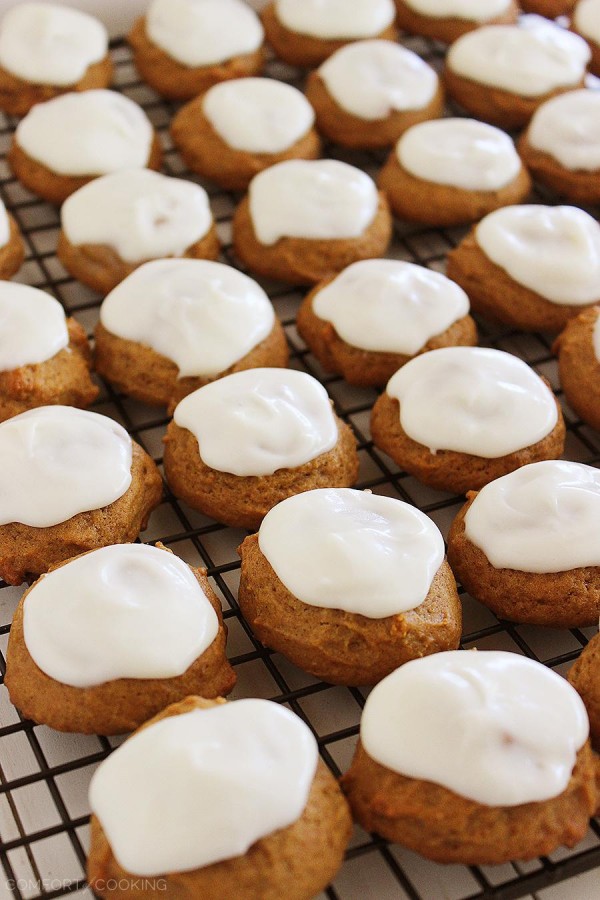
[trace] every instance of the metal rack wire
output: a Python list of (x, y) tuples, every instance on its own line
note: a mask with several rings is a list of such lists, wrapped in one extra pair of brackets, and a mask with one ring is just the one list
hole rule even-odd
[[(0, 686), (0, 850), (0, 898), (92, 897), (84, 879), (88, 816), (86, 787), (94, 768), (121, 740), (63, 735), (21, 719)], [(160, 539), (191, 564), (204, 565), (223, 603), (230, 634), (228, 649), (239, 680), (233, 696), (262, 696), (286, 704), (307, 721), (317, 737), (322, 757), (336, 774), (349, 766), (365, 692), (322, 684), (258, 644), (235, 603), (240, 564), (235, 551), (244, 533), (212, 522), (179, 502), (166, 490), (164, 502), (153, 515), (142, 540), (149, 543)], [(387, 900), (395, 897), (418, 900), (494, 898), (504, 900), (532, 895), (579, 873), (600, 868), (600, 822), (593, 822), (587, 839), (573, 851), (561, 851), (532, 863), (490, 867), (438, 866), (357, 829), (341, 873), (319, 900)], [(358, 439), (361, 466), (359, 486), (410, 501), (432, 517), (444, 533), (461, 504), (461, 498), (432, 491), (405, 474), (372, 445), (367, 424), (376, 392), (348, 387), (339, 377), (325, 376), (296, 333), (293, 320), (302, 295), (279, 285), (264, 283), (289, 336), (292, 366), (311, 372), (325, 384), (341, 416), (352, 426)], [(58, 211), (27, 193), (11, 176), (4, 159), (16, 121), (0, 116), (0, 193), (23, 231), (28, 257), (17, 279), (49, 291), (92, 333), (101, 299), (69, 278), (55, 257)], [(463, 593), (465, 626), (463, 646), (508, 649), (522, 653), (564, 672), (592, 634), (593, 629), (558, 632), (503, 623)], [(175, 108), (139, 83), (127, 46), (118, 41), (112, 46), (117, 88), (146, 109), (164, 144), (164, 172), (191, 178), (171, 144), (167, 128)], [(160, 465), (166, 416), (116, 393), (109, 385), (104, 385), (95, 409), (119, 420)], [(463, 232), (397, 226), (391, 255), (443, 271), (445, 255), (461, 238)], [(479, 322), (481, 343), (519, 354), (558, 387), (549, 335), (525, 335)], [(600, 464), (600, 437), (564, 408), (568, 426), (567, 457), (591, 464)], [(231, 263), (230, 221), (236, 198), (207, 186), (227, 261)], [(10, 620), (22, 589), (0, 587), (0, 671), (4, 674), (4, 656)], [(345, 154), (341, 157), (372, 172), (382, 160), (378, 155)], [(406, 43), (436, 65), (440, 57), (434, 46), (416, 39)], [(297, 73), (271, 64), (270, 74), (297, 81)]]

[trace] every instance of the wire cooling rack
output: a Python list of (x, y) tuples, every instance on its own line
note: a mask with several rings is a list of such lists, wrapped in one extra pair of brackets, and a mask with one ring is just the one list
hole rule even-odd
[[(65, 735), (20, 719), (1, 684), (0, 693), (0, 898), (93, 897), (84, 880), (89, 815), (87, 788), (95, 767), (122, 739)], [(236, 550), (245, 532), (221, 526), (181, 504), (168, 491), (141, 538), (146, 542), (161, 540), (188, 563), (206, 566), (214, 588), (222, 599), (229, 631), (228, 653), (239, 677), (233, 697), (258, 696), (282, 702), (305, 719), (317, 737), (322, 756), (336, 775), (347, 769), (354, 749), (365, 691), (321, 684), (257, 642), (235, 604), (240, 566)], [(600, 862), (600, 823), (594, 821), (585, 840), (573, 851), (559, 850), (548, 858), (494, 867), (439, 866), (356, 828), (343, 870), (319, 900), (419, 900), (535, 897), (539, 900), (589, 899), (600, 896)], [(291, 365), (317, 376), (326, 386), (340, 414), (357, 435), (361, 465), (359, 487), (407, 500), (428, 513), (445, 534), (463, 499), (426, 488), (400, 470), (370, 443), (369, 414), (377, 393), (349, 387), (339, 377), (326, 376), (298, 336), (293, 323), (302, 293), (263, 282), (285, 327), (291, 349)], [(27, 245), (27, 259), (16, 279), (50, 291), (92, 333), (101, 299), (68, 277), (55, 255), (59, 221), (56, 209), (34, 198), (13, 179), (4, 159), (16, 121), (0, 116), (0, 193), (19, 223)], [(464, 593), (464, 647), (510, 650), (537, 659), (564, 673), (595, 629), (563, 631), (517, 626), (497, 620), (490, 612)], [(171, 144), (167, 127), (175, 109), (139, 82), (127, 46), (118, 41), (111, 47), (116, 71), (115, 87), (145, 108), (160, 135), (165, 151), (164, 172), (191, 178)], [(160, 465), (166, 420), (161, 411), (133, 402), (104, 385), (95, 409), (120, 421)], [(462, 238), (462, 230), (430, 230), (397, 225), (391, 255), (443, 271), (446, 254)], [(521, 334), (480, 323), (481, 343), (517, 354), (549, 378), (560, 396), (550, 336)], [(568, 430), (566, 457), (591, 464), (600, 463), (600, 437), (565, 408)], [(232, 262), (230, 220), (237, 198), (208, 186), (226, 261)], [(10, 620), (23, 589), (2, 585), (0, 591), (0, 667), (2, 675)], [(374, 173), (383, 155), (345, 154), (341, 157)], [(441, 56), (433, 45), (411, 39), (406, 44), (437, 65)], [(297, 83), (298, 73), (270, 63), (269, 73)], [(588, 876), (565, 887), (560, 882), (586, 871)]]

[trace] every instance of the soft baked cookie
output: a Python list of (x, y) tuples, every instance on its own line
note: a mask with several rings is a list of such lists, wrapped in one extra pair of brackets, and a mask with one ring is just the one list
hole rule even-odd
[(418, 122), (440, 116), (443, 110), (443, 90), (436, 72), (415, 53), (391, 41), (369, 40), (351, 43), (337, 51), (307, 78), (306, 94), (315, 109), (318, 129), (330, 140), (349, 148), (373, 148), (389, 146), (408, 128)]
[(289, 64), (301, 67), (316, 67), (340, 48), (353, 41), (376, 38), (396, 40), (398, 34), (394, 24), (396, 15), (393, 0), (354, 0), (350, 8), (345, 0), (273, 0), (266, 5), (261, 14), (267, 40), (279, 58)]
[(257, 534), (247, 537), (239, 549), (242, 562), (238, 601), (243, 614), (262, 643), (284, 655), (296, 665), (326, 682), (349, 685), (375, 684), (407, 660), (459, 646), (461, 630), (461, 607), (452, 573), (445, 559), (443, 538), (434, 523), (416, 508), (399, 500), (347, 489), (323, 489), (306, 492), (286, 499), (268, 512)]
[(560, 16), (569, 14), (575, 5), (576, 0), (519, 0), (520, 6), (525, 12), (537, 14), (544, 16), (550, 19), (554, 19)]
[(395, 0), (397, 11), (397, 24), (404, 31), (450, 44), (466, 33), (484, 25), (495, 24), (512, 24), (518, 19), (519, 8), (515, 0)]
[(314, 127), (315, 114), (305, 96), (293, 86), (267, 78), (244, 78), (229, 81), (215, 86), (180, 109), (171, 122), (171, 135), (188, 168), (228, 190), (244, 191), (255, 174), (270, 166), (287, 159), (315, 159), (320, 156), (321, 144)]
[(162, 482), (156, 465), (144, 450), (132, 440), (122, 427), (106, 416), (65, 406), (45, 406), (25, 412), (0, 424), (0, 576), (11, 585), (39, 576), (54, 565), (80, 553), (114, 543), (133, 541), (145, 527), (150, 513), (162, 499)]
[(539, 16), (527, 15), (520, 18), (518, 24), (485, 26), (460, 37), (451, 47), (447, 55), (444, 76), (447, 91), (451, 98), (476, 117), (509, 130), (525, 126), (539, 105), (560, 92), (583, 86), (586, 67), (590, 59), (590, 49), (582, 38)]
[(263, 276), (294, 284), (314, 284), (338, 272), (356, 260), (384, 256), (392, 237), (392, 222), (387, 202), (368, 175), (357, 168), (336, 160), (292, 160), (277, 164), (260, 173), (251, 181), (248, 195), (237, 208), (233, 221), (233, 245), (237, 256), (251, 271)]
[(596, 749), (600, 749), (600, 635), (594, 635), (586, 646), (569, 671), (567, 676), (569, 681), (581, 696), (587, 710), (590, 722), (591, 740)]
[[(351, 819), (347, 804), (335, 780), (318, 755), (318, 747), (312, 732), (293, 712), (268, 700), (250, 699), (228, 703), (191, 697), (171, 706), (147, 723), (100, 765), (90, 784), (91, 836), (87, 870), (89, 885), (101, 897), (119, 900), (140, 895), (139, 884), (153, 878), (169, 897), (235, 898), (241, 900), (310, 900), (328, 884), (340, 867), (351, 832)], [(148, 899), (157, 893), (151, 888), (142, 895)]]
[(522, 330), (537, 331), (559, 331), (585, 308), (600, 301), (600, 226), (596, 220), (582, 210), (572, 207), (555, 207), (536, 205), (525, 205), (500, 209), (486, 216), (448, 256), (447, 274), (467, 292), (474, 312)]
[(325, 370), (341, 374), (349, 383), (361, 386), (384, 386), (397, 370), (416, 355), (440, 347), (456, 345), (473, 345), (477, 343), (477, 328), (469, 313), (469, 301), (463, 290), (440, 273), (407, 262), (395, 260), (365, 260), (352, 265), (335, 277), (320, 284), (305, 298), (298, 312), (297, 330)]
[(18, 225), (12, 214), (7, 209), (0, 198), (0, 279), (9, 279), (20, 269), (25, 257), (25, 248), (23, 239)]
[(588, 42), (592, 56), (590, 66), (591, 71), (598, 75), (600, 74), (600, 3), (596, 0), (578, 0), (574, 9), (571, 21), (571, 28)]
[(562, 94), (544, 103), (535, 113), (527, 130), (520, 139), (518, 146), (521, 157), (535, 179), (574, 203), (589, 204), (600, 204), (600, 91), (587, 89)]
[(95, 550), (60, 564), (33, 584), (22, 597), (11, 624), (5, 681), (12, 702), (26, 718), (61, 731), (108, 735), (132, 731), (168, 705), (199, 691), (209, 699), (231, 692), (236, 677), (225, 655), (226, 633), (219, 601), (210, 586), (204, 570), (191, 568), (161, 545), (121, 544)]
[(147, 116), (139, 106), (124, 95), (109, 90), (92, 90), (81, 93), (70, 92), (34, 106), (17, 127), (7, 157), (10, 167), (19, 181), (29, 190), (52, 203), (61, 204), (70, 195), (97, 176), (131, 168), (146, 167), (159, 169), (162, 153), (158, 138)]
[(394, 375), (373, 407), (371, 419), (371, 432), (375, 446), (387, 453), (401, 468), (432, 488), (460, 493), (481, 488), (490, 481), (531, 462), (559, 457), (564, 449), (565, 426), (560, 407), (548, 384), (519, 358), (500, 350), (466, 347), (451, 347), (431, 351), (410, 361)]
[(91, 354), (84, 329), (74, 318), (67, 318), (60, 303), (44, 291), (22, 284), (0, 281), (0, 406), (0, 422), (34, 407), (54, 404), (81, 407), (89, 406), (97, 397), (99, 390), (90, 378)]
[(66, 200), (61, 209), (61, 230), (58, 241), (57, 255), (67, 271), (76, 279), (102, 294), (108, 293), (145, 261), (163, 257), (187, 257), (197, 259), (217, 259), (220, 245), (207, 193), (200, 185), (145, 169), (134, 169), (113, 173), (94, 180), (80, 188)]
[(399, 218), (442, 227), (469, 223), (478, 220), (492, 210), (524, 200), (531, 190), (531, 180), (517, 153), (510, 137), (495, 127), (471, 119), (446, 118), (413, 126), (401, 137), (380, 173), (377, 183), (386, 195), (393, 211)]
[(361, 720), (360, 739), (350, 770), (341, 779), (355, 818), (367, 831), (374, 831), (433, 860), (446, 863), (495, 864), (547, 855), (562, 845), (571, 847), (584, 837), (600, 796), (595, 780), (596, 762), (588, 741), (589, 723), (581, 698), (561, 676), (541, 664), (517, 654), (500, 651), (450, 651), (407, 663), (374, 688), (367, 699)]
[(152, 0), (144, 17), (137, 20), (127, 37), (133, 51), (135, 64), (143, 80), (159, 93), (174, 100), (185, 100), (195, 97), (219, 82), (259, 74), (264, 65), (263, 28), (255, 12), (242, 0)]
[(596, 623), (600, 615), (600, 544), (597, 527), (600, 516), (600, 470), (573, 462), (552, 460), (527, 465), (484, 486), (478, 494), (470, 493), (466, 504), (455, 518), (448, 536), (448, 559), (453, 571), (467, 591), (501, 618), (521, 623), (566, 628), (585, 627)]
[(567, 323), (566, 327), (556, 340), (552, 351), (558, 356), (559, 375), (561, 387), (570, 406), (583, 420), (594, 428), (600, 431), (600, 306), (594, 306), (585, 310)]
[(142, 265), (107, 296), (100, 309), (100, 319), (95, 331), (95, 364), (98, 372), (118, 389), (141, 402), (168, 406), (170, 412), (182, 398), (205, 384), (236, 371), (267, 366), (287, 366), (289, 354), (284, 331), (265, 292), (259, 285), (237, 270), (219, 263), (196, 260), (159, 260)]
[(164, 467), (167, 480), (174, 494), (194, 508), (226, 524), (256, 530), (268, 510), (288, 496), (317, 487), (346, 487), (354, 484), (359, 473), (355, 439), (350, 428), (336, 416), (324, 387), (307, 373), (285, 369), (263, 368), (238, 372), (206, 385), (183, 399), (176, 408), (165, 439)]
[(112, 66), (108, 53), (108, 32), (100, 21), (81, 11), (50, 3), (22, 2), (14, 5), (6, 12), (0, 23), (0, 109), (12, 115), (23, 116), (37, 103), (46, 101), (64, 92), (88, 90), (107, 87), (112, 78)]

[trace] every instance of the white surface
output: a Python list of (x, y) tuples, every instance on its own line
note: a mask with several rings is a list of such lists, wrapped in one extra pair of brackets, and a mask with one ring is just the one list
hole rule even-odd
[(507, 10), (510, 4), (510, 0), (405, 0), (406, 5), (422, 15), (437, 18), (458, 18), (478, 22), (482, 22), (501, 15)]
[(594, 171), (600, 169), (600, 91), (596, 90), (584, 89), (565, 93), (553, 98), (540, 106), (532, 118), (527, 134), (527, 141), (531, 146), (552, 156), (563, 166), (570, 170)]
[(0, 281), (0, 372), (10, 371), (21, 366), (41, 363), (51, 358), (67, 346), (69, 342), (69, 338), (64, 310), (58, 301), (45, 292), (28, 286), (6, 281)]
[(393, 24), (395, 17), (395, 8), (393, 0), (352, 0), (351, 16), (348, 12), (348, 0), (275, 0), (275, 10), (277, 18), (289, 30), (325, 40), (351, 38), (356, 39), (374, 37)]
[(600, 4), (599, 0), (578, 0), (573, 16), (573, 24), (576, 30), (595, 43), (600, 43)]

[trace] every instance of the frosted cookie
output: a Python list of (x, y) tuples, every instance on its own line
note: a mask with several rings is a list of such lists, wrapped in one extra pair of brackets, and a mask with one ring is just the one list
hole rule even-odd
[(17, 127), (7, 158), (10, 166), (18, 180), (33, 193), (53, 203), (60, 204), (70, 195), (95, 177), (125, 169), (146, 167), (159, 169), (162, 153), (158, 139), (150, 122), (143, 110), (135, 103), (123, 95), (108, 90), (92, 90), (81, 93), (67, 93), (33, 107)]
[(256, 530), (265, 515), (276, 503), (296, 493), (319, 487), (348, 487), (355, 483), (358, 472), (356, 441), (349, 427), (336, 416), (324, 387), (311, 376), (303, 372), (273, 368), (261, 368), (235, 373), (205, 386), (184, 398), (176, 408), (165, 439), (164, 467), (167, 480), (174, 494), (195, 509), (226, 524)]
[(589, 642), (571, 668), (568, 673), (568, 680), (581, 696), (587, 710), (590, 722), (591, 740), (596, 749), (600, 749), (600, 635), (595, 635)]
[(429, 352), (412, 360), (393, 376), (372, 410), (371, 431), (374, 443), (407, 472), (432, 488), (460, 493), (481, 488), (490, 481), (531, 462), (560, 457), (564, 447), (565, 427), (560, 407), (547, 383), (519, 358), (499, 350), (465, 347), (450, 347)]
[(399, 218), (437, 226), (452, 226), (475, 221), (497, 208), (522, 201), (530, 192), (531, 180), (517, 153), (510, 137), (499, 129), (471, 119), (446, 118), (413, 126), (401, 137), (380, 173), (377, 183), (387, 196), (393, 211)]
[(44, 291), (22, 284), (0, 281), (0, 422), (34, 407), (54, 404), (79, 407), (86, 407), (96, 399), (99, 391), (90, 378), (91, 354), (84, 329), (74, 318), (67, 319), (60, 303)]
[(24, 593), (13, 618), (7, 655), (7, 685), (12, 702), (26, 718), (62, 731), (110, 735), (134, 730), (166, 706), (199, 691), (209, 699), (231, 692), (236, 677), (225, 656), (226, 634), (219, 601), (210, 586), (204, 570), (193, 569), (164, 548), (133, 544), (120, 544), (92, 551), (53, 568)]
[(395, 41), (398, 34), (394, 24), (396, 15), (393, 0), (353, 0), (350, 9), (346, 0), (275, 0), (266, 5), (261, 14), (267, 40), (279, 58), (290, 65), (309, 68), (317, 66), (346, 44), (360, 40), (378, 38)]
[(228, 190), (244, 191), (255, 174), (270, 166), (287, 159), (316, 159), (320, 154), (321, 146), (319, 138), (313, 126), (315, 117), (312, 107), (303, 94), (291, 85), (265, 78), (242, 78), (218, 84), (180, 109), (171, 123), (171, 135), (188, 168)]
[(250, 184), (248, 195), (237, 208), (233, 221), (233, 245), (238, 258), (254, 273), (294, 284), (314, 284), (337, 273), (356, 260), (384, 256), (391, 240), (392, 224), (387, 202), (368, 175), (357, 168), (336, 160), (290, 160), (273, 166), (254, 177)]
[(583, 86), (586, 68), (590, 59), (590, 49), (582, 38), (539, 16), (522, 16), (518, 24), (486, 26), (464, 35), (452, 45), (447, 56), (444, 77), (449, 96), (476, 117), (509, 130), (525, 126), (539, 105), (557, 93)]
[(113, 173), (94, 180), (80, 188), (66, 200), (61, 209), (61, 231), (59, 235), (57, 254), (64, 267), (73, 277), (100, 293), (107, 294), (145, 261), (164, 257), (188, 257), (198, 259), (217, 259), (220, 245), (206, 191), (197, 184), (144, 169), (132, 169)]
[(263, 28), (255, 12), (242, 0), (152, 0), (144, 17), (136, 21), (127, 38), (133, 50), (135, 65), (144, 81), (160, 94), (173, 100), (186, 100), (201, 94), (214, 85), (226, 80), (255, 75), (262, 70), (265, 60), (263, 46)]
[(535, 179), (574, 203), (595, 204), (600, 202), (600, 91), (583, 89), (562, 94), (548, 101), (538, 108), (527, 130), (519, 142), (519, 152)]
[(45, 406), (25, 412), (0, 424), (0, 577), (10, 584), (19, 584), (80, 553), (114, 543), (133, 541), (145, 527), (150, 513), (162, 499), (161, 479), (155, 464), (142, 448), (133, 441), (122, 427), (106, 416), (65, 406)]
[(368, 831), (374, 831), (433, 860), (446, 863), (493, 864), (547, 855), (562, 845), (573, 847), (585, 834), (599, 798), (595, 778), (595, 760), (590, 747), (588, 718), (580, 697), (561, 676), (541, 664), (516, 654), (500, 651), (450, 651), (407, 663), (375, 687), (367, 699), (361, 720), (360, 740), (350, 769), (341, 781), (356, 820)]
[(467, 292), (474, 312), (523, 330), (540, 330), (559, 331), (585, 308), (600, 301), (600, 225), (587, 213), (574, 207), (555, 207), (536, 205), (505, 207), (486, 216), (448, 256), (447, 274)]
[(585, 310), (567, 323), (566, 327), (556, 340), (552, 351), (558, 356), (559, 375), (561, 386), (569, 405), (583, 420), (594, 428), (600, 431), (600, 306), (595, 306)]
[(129, 276), (106, 297), (100, 309), (100, 319), (95, 332), (95, 362), (98, 372), (119, 390), (139, 401), (173, 408), (183, 397), (206, 384), (232, 372), (263, 366), (286, 367), (289, 355), (284, 331), (265, 292), (258, 284), (233, 268), (214, 262), (195, 260), (161, 260), (146, 263)]
[(497, 24), (512, 24), (517, 20), (519, 8), (515, 0), (396, 0), (397, 16), (397, 24), (404, 31), (450, 44), (464, 34), (484, 25)]
[(325, 370), (341, 374), (349, 383), (361, 386), (384, 386), (394, 373), (410, 359), (429, 350), (451, 345), (473, 345), (477, 343), (476, 326), (469, 314), (469, 301), (463, 290), (440, 273), (407, 262), (392, 260), (366, 260), (352, 265), (333, 278), (320, 284), (305, 298), (298, 312), (297, 330)]
[(440, 116), (443, 110), (443, 91), (436, 72), (415, 53), (391, 41), (367, 40), (350, 44), (337, 51), (308, 77), (306, 92), (316, 112), (318, 128), (328, 139), (346, 147), (357, 148), (373, 148), (389, 146), (408, 128), (418, 122)]
[(596, 0), (577, 0), (571, 21), (571, 28), (588, 42), (592, 56), (590, 68), (596, 75), (600, 74), (600, 2)]
[(18, 224), (10, 212), (8, 212), (4, 204), (0, 198), (0, 279), (9, 279), (20, 269), (25, 257), (25, 248)]
[(107, 87), (112, 78), (112, 66), (108, 53), (108, 33), (102, 23), (86, 13), (66, 7), (47, 3), (21, 2), (11, 7), (0, 21), (0, 109), (12, 115), (23, 116), (36, 104), (69, 91), (82, 91)]
[(452, 573), (445, 560), (443, 539), (435, 524), (416, 508), (399, 500), (347, 489), (320, 489), (299, 494), (281, 502), (266, 514), (257, 535), (248, 536), (239, 549), (242, 563), (238, 601), (243, 614), (262, 643), (284, 655), (302, 669), (329, 683), (350, 685), (375, 684), (407, 660), (459, 646), (461, 630), (461, 607)]
[(525, 466), (488, 484), (478, 494), (469, 494), (469, 499), (454, 521), (448, 537), (448, 558), (453, 571), (468, 592), (502, 618), (521, 623), (567, 628), (584, 627), (596, 623), (600, 615), (600, 541), (597, 536), (600, 517), (600, 470), (573, 462), (551, 460)]
[(91, 830), (87, 878), (96, 895), (112, 900), (139, 895), (137, 884), (153, 878), (164, 884), (165, 896), (258, 898), (285, 898), (289, 900), (309, 900), (328, 884), (340, 867), (352, 828), (348, 807), (335, 780), (318, 756), (317, 743), (311, 731), (296, 715), (280, 705), (261, 699), (239, 700), (229, 704), (191, 697), (171, 706), (147, 723), (100, 765), (90, 784)]

